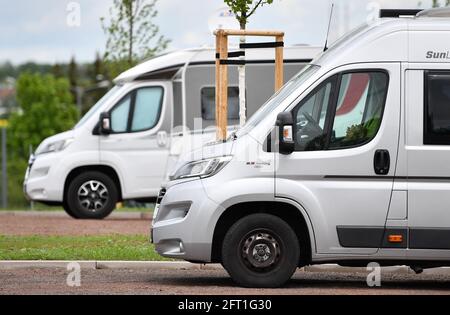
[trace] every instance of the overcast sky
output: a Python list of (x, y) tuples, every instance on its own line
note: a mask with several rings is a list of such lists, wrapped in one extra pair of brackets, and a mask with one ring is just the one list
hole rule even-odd
[[(94, 59), (96, 51), (104, 52), (105, 37), (101, 28), (100, 17), (109, 17), (108, 9), (114, 0), (13, 0), (0, 0), (0, 62), (8, 60), (16, 64), (27, 61), (46, 62), (67, 62), (73, 54), (80, 61), (90, 61)], [(250, 22), (249, 29), (279, 29), (286, 31), (286, 41), (288, 45), (299, 44), (322, 45), (325, 41), (329, 12), (332, 0), (274, 0), (274, 4), (261, 8)], [(161, 33), (172, 40), (169, 50), (214, 44), (213, 37), (209, 31), (209, 22), (219, 9), (224, 7), (223, 0), (159, 0), (157, 4), (159, 14), (155, 21), (160, 27)], [(345, 29), (354, 27), (364, 22), (378, 5), (384, 8), (417, 8), (421, 1), (421, 7), (430, 7), (431, 0), (334, 0), (336, 7), (332, 28), (332, 37), (336, 37)], [(71, 26), (67, 24), (68, 6), (72, 2), (78, 3), (80, 8), (80, 26)]]

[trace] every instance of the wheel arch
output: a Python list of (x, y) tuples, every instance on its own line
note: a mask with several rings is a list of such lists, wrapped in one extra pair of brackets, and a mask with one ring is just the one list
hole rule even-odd
[(243, 202), (235, 204), (227, 208), (220, 216), (214, 228), (211, 255), (211, 262), (221, 263), (221, 252), (223, 240), (227, 231), (236, 222), (246, 216), (257, 213), (264, 213), (273, 215), (280, 218), (290, 225), (296, 234), (300, 244), (301, 256), (299, 266), (307, 265), (311, 262), (314, 240), (314, 235), (308, 216), (296, 206), (289, 202), (283, 201), (270, 201), (256, 202)]
[(83, 166), (77, 167), (70, 171), (65, 180), (64, 185), (64, 189), (63, 200), (65, 200), (68, 187), (71, 181), (77, 176), (83, 173), (93, 171), (100, 172), (106, 175), (112, 179), (115, 184), (117, 188), (118, 196), (118, 201), (123, 201), (122, 189), (122, 185), (118, 174), (115, 169), (110, 166), (104, 165), (87, 165)]

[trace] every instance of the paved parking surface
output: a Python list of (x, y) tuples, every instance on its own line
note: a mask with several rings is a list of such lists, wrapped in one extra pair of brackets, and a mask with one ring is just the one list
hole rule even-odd
[[(421, 275), (400, 273), (396, 274), (382, 274), (382, 286), (378, 288), (369, 288), (366, 283), (367, 273), (297, 272), (293, 279), (282, 289), (270, 290), (237, 288), (223, 270), (144, 270), (140, 269), (130, 270), (123, 269), (115, 270), (81, 270), (81, 288), (72, 288), (66, 285), (66, 280), (69, 272), (64, 269), (23, 269), (21, 270), (0, 270), (0, 294), (148, 294), (152, 295), (165, 294), (187, 294), (191, 295), (218, 294), (248, 295), (293, 294), (305, 295), (316, 294), (450, 294), (450, 275), (431, 274), (427, 272)], [(150, 227), (150, 219), (111, 218), (101, 221), (80, 221), (72, 219), (65, 215), (57, 216), (17, 216), (0, 213), (0, 234), (7, 235), (68, 235), (137, 234), (148, 235)]]
[(8, 214), (0, 212), (0, 235), (13, 235), (17, 236), (38, 235), (80, 236), (91, 235), (108, 235), (112, 234), (131, 235), (149, 235), (151, 219), (140, 219), (113, 217), (102, 220), (75, 220), (63, 213), (56, 213), (52, 216), (40, 215), (42, 216), (34, 216), (18, 215)]
[(248, 289), (235, 287), (233, 283), (224, 271), (220, 270), (89, 270), (81, 270), (81, 287), (77, 288), (68, 287), (66, 282), (68, 271), (61, 269), (57, 270), (45, 269), (32, 269), (30, 270), (20, 270), (0, 271), (0, 294), (143, 294), (154, 295), (165, 294), (176, 295), (180, 294), (197, 295), (223, 294), (230, 295), (279, 295), (292, 294), (296, 295), (323, 294), (345, 294), (356, 295), (367, 294), (371, 295), (390, 294), (450, 294), (450, 276), (401, 274), (396, 275), (390, 274), (382, 277), (382, 286), (378, 288), (369, 288), (366, 283), (366, 274), (360, 273), (310, 273), (298, 272), (285, 288), (277, 289)]

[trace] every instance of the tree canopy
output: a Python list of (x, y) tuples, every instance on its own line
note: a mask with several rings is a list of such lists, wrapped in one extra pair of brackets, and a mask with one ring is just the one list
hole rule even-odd
[(264, 6), (264, 5), (273, 3), (273, 0), (224, 0), (225, 3), (230, 7), (231, 11), (235, 14), (238, 21), (241, 29), (245, 29), (249, 19), (256, 11), (260, 7)]
[(70, 85), (67, 79), (57, 78), (51, 75), (45, 75), (24, 73), (20, 76), (17, 82), (17, 100), (21, 110), (17, 113), (13, 113), (10, 118), (10, 122), (8, 144), (10, 148), (10, 152), (18, 157), (27, 158), (29, 151), (29, 145), (32, 145), (35, 150), (42, 140), (48, 137), (67, 130), (73, 127), (77, 119), (77, 111), (73, 102), (73, 98), (70, 92)]
[(158, 13), (155, 6), (158, 0), (114, 0), (113, 6), (110, 9), (110, 19), (108, 25), (105, 18), (101, 18), (103, 29), (107, 37), (105, 59), (119, 65), (119, 69), (112, 72), (119, 72), (134, 65), (141, 60), (151, 57), (167, 48), (167, 46), (170, 41), (163, 36), (159, 34), (159, 28), (153, 21), (156, 17)]

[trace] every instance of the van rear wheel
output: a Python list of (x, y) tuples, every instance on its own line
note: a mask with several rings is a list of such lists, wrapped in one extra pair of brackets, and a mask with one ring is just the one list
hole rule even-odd
[(267, 214), (254, 214), (243, 218), (233, 225), (227, 233), (224, 239), (222, 250), (222, 264), (236, 283), (245, 287), (261, 287), (268, 288), (279, 287), (286, 283), (293, 275), (298, 266), (300, 255), (300, 248), (298, 239), (295, 233), (289, 225), (283, 220), (275, 216)]
[(89, 172), (83, 173), (75, 177), (70, 183), (67, 190), (66, 201), (69, 215), (73, 214), (73, 217), (81, 219), (102, 219), (108, 216), (115, 208), (118, 201), (118, 194), (116, 186), (113, 180), (108, 176), (100, 172)]

